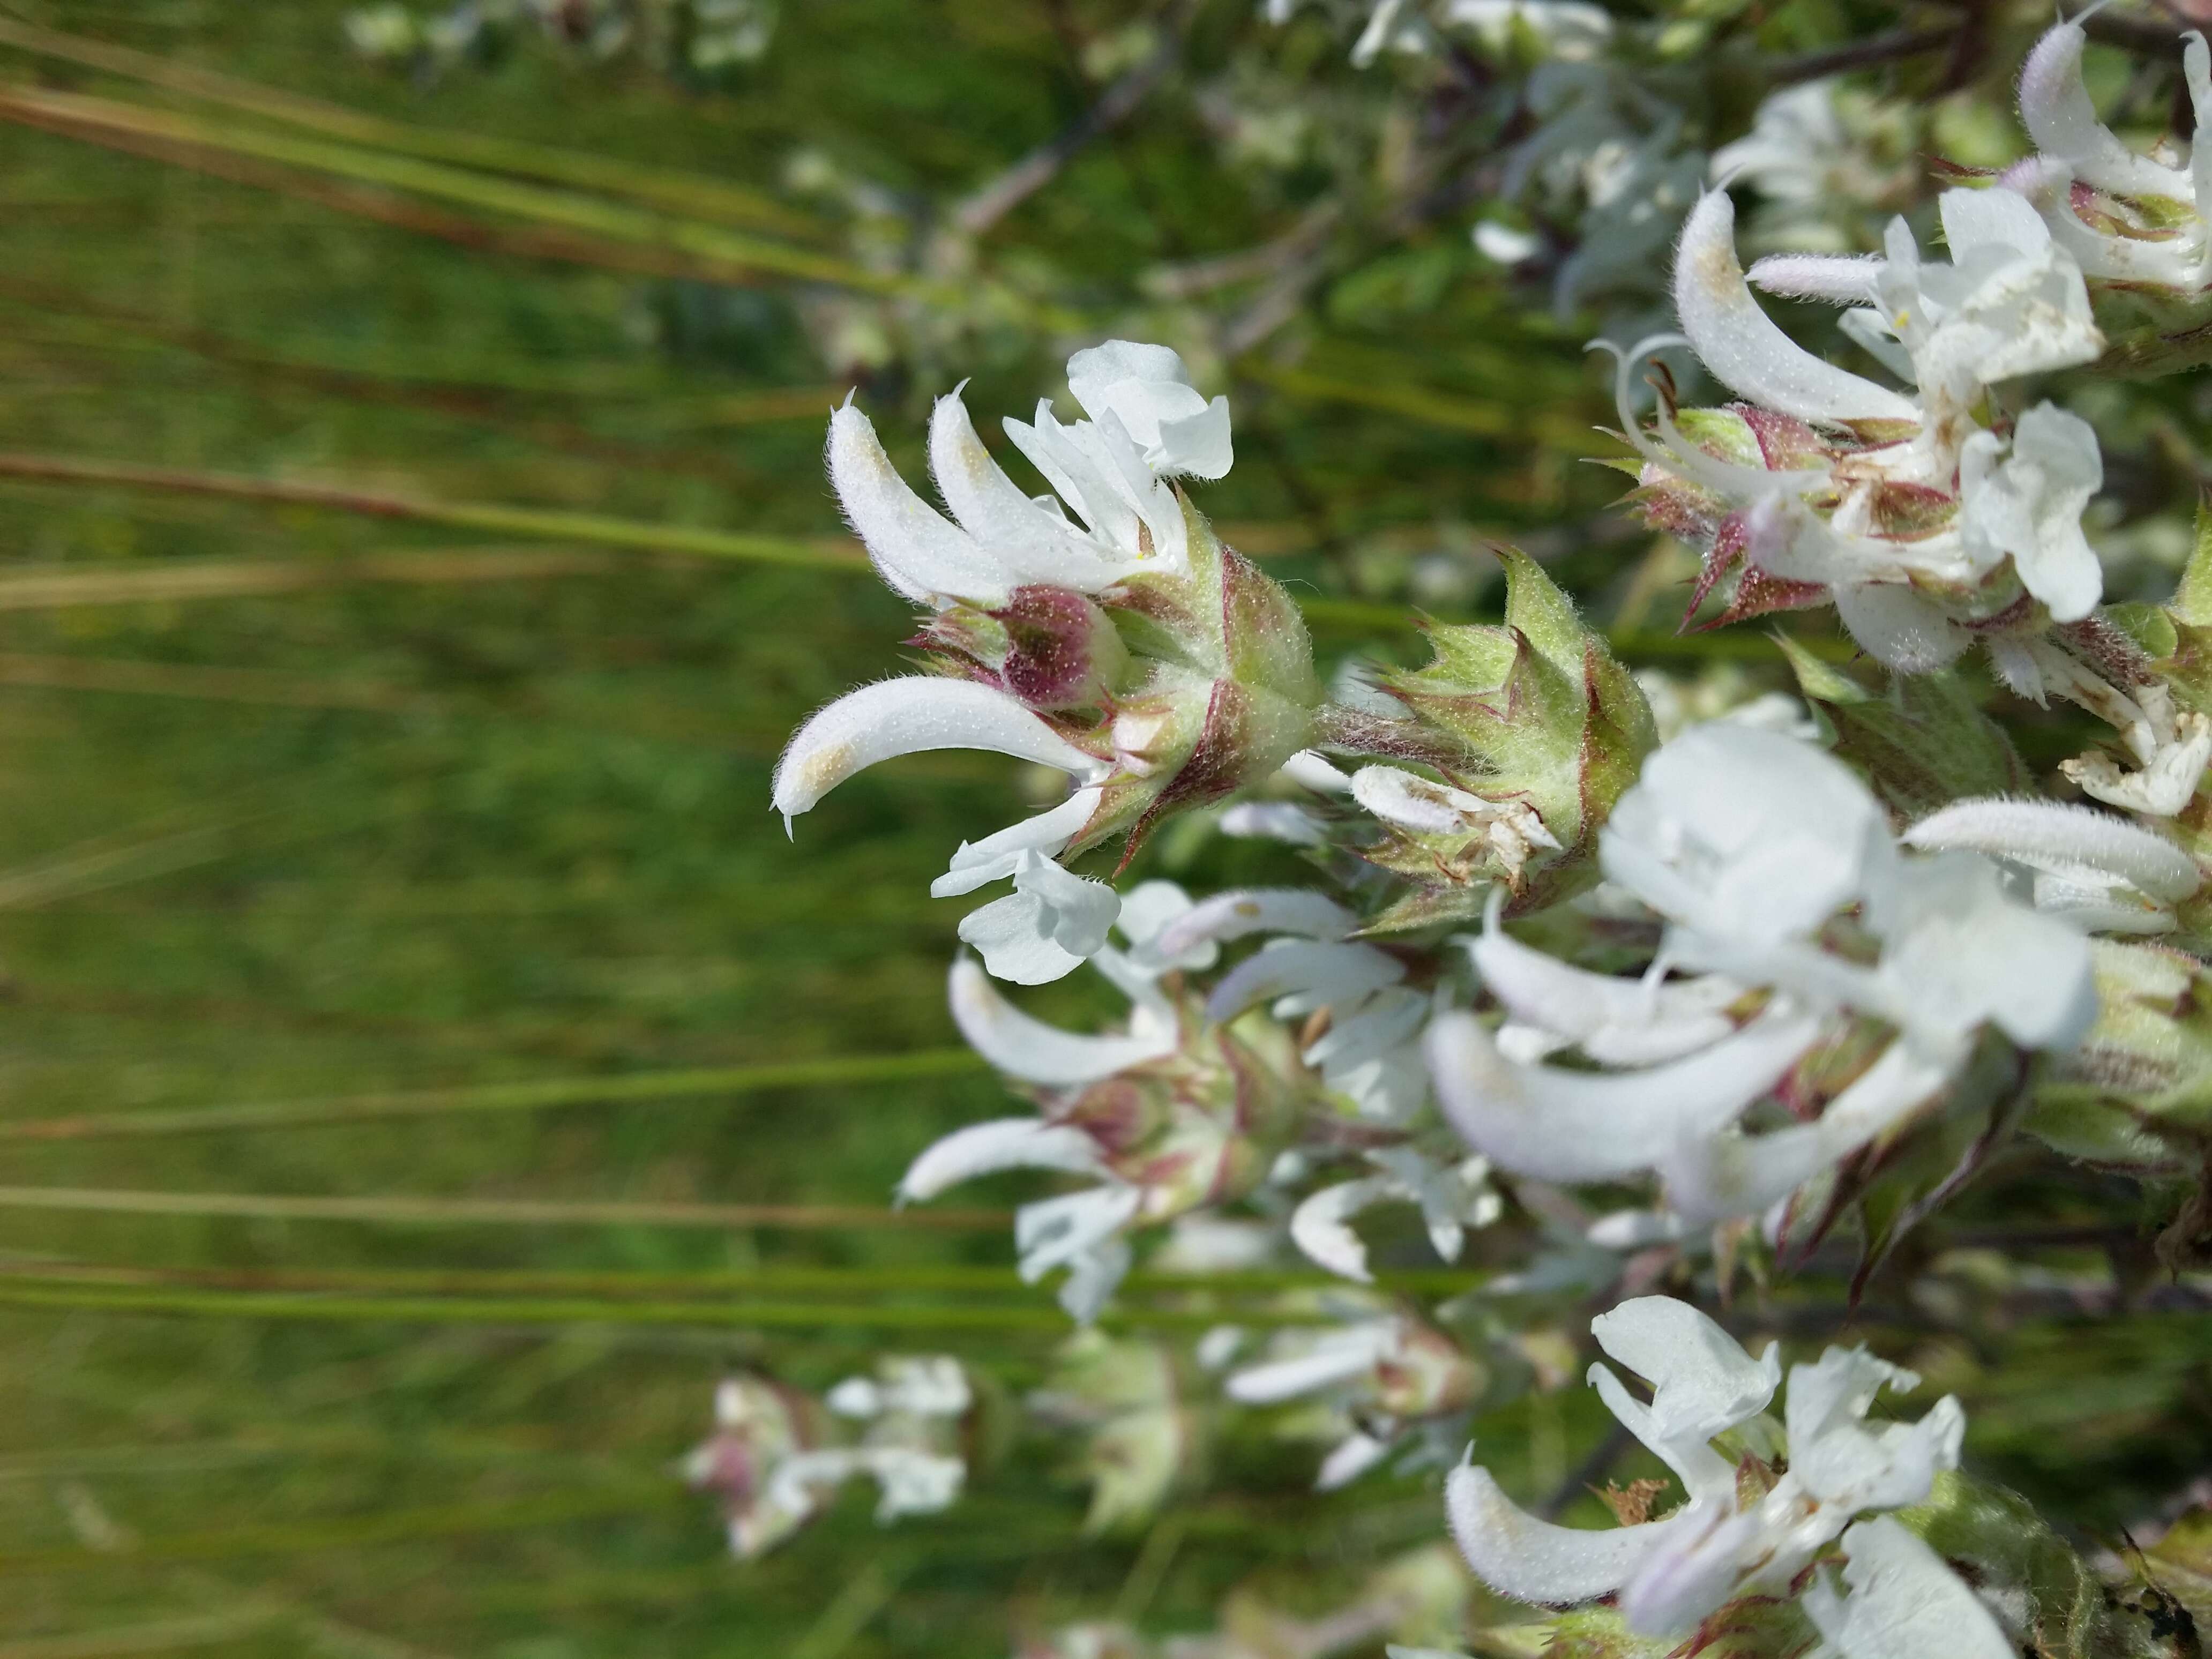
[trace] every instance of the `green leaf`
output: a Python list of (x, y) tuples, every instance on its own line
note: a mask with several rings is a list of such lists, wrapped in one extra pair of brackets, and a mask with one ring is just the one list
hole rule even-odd
[(1957, 799), (2029, 791), (2032, 777), (2002, 730), (1979, 708), (1969, 687), (1954, 673), (1892, 678), (1886, 690), (1879, 690), (1784, 640), (1782, 643), (1804, 695), (1825, 712), (1836, 732), (1835, 751), (1864, 775), (1878, 796), (1901, 819), (1910, 823)]

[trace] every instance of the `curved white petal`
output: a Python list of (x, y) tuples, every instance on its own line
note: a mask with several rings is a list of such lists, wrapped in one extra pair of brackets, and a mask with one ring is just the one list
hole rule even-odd
[(1401, 1195), (1395, 1182), (1385, 1176), (1373, 1176), (1322, 1188), (1300, 1202), (1292, 1213), (1289, 1229), (1292, 1243), (1309, 1259), (1328, 1272), (1360, 1283), (1372, 1283), (1365, 1246), (1350, 1225), (1352, 1218), (1370, 1206)]
[(1320, 822), (1294, 802), (1248, 801), (1234, 804), (1221, 814), (1217, 825), (1222, 834), (1236, 838), (1276, 841), (1291, 846), (1322, 846), (1328, 836)]
[(1890, 1014), (1915, 1036), (1932, 1040), (1938, 1048), (1986, 1020), (2022, 1046), (2067, 1051), (2077, 1044), (2096, 1017), (2097, 1005), (2088, 941), (2074, 928), (2006, 898), (1996, 867), (1977, 854), (1953, 851), (1923, 856), (1901, 865), (1890, 891), (1874, 894), (1869, 915), (1887, 944), (1878, 974), (1893, 1005)]
[(1875, 296), (1875, 280), (1883, 263), (1880, 255), (1776, 254), (1759, 258), (1747, 272), (1747, 281), (1766, 292), (1790, 297), (1857, 306), (1871, 305)]
[(1848, 1559), (1842, 1570), (1849, 1596), (1838, 1596), (1826, 1576), (1816, 1577), (1803, 1592), (1800, 1603), (1819, 1632), (1845, 1659), (2014, 1659), (2016, 1650), (1985, 1605), (1929, 1545), (1888, 1516), (1877, 1516), (1854, 1524), (1842, 1536)]
[(898, 1184), (898, 1202), (926, 1201), (950, 1187), (985, 1174), (1019, 1168), (1036, 1168), (1083, 1174), (1098, 1174), (1102, 1168), (1097, 1145), (1087, 1133), (1071, 1126), (1050, 1124), (1033, 1117), (995, 1120), (965, 1127), (938, 1140), (918, 1157)]
[(1400, 960), (1370, 946), (1358, 944), (1295, 940), (1263, 949), (1222, 978), (1208, 998), (1206, 1011), (1208, 1019), (1223, 1024), (1261, 1000), (1295, 996), (1310, 1003), (1304, 1012), (1367, 994), (1402, 980), (1407, 969)]
[(1687, 1222), (1699, 1223), (1759, 1214), (1812, 1177), (1866, 1145), (1911, 1113), (1949, 1081), (1950, 1066), (1923, 1056), (1909, 1042), (1893, 1042), (1872, 1066), (1829, 1103), (1820, 1121), (1756, 1135), (1722, 1134), (1682, 1144), (1657, 1164), (1672, 1208)]
[(1574, 967), (1519, 942), (1500, 930), (1488, 928), (1468, 946), (1485, 986), (1516, 1019), (1571, 1041), (1601, 1063), (1650, 1063), (1674, 1059), (1709, 1046), (1733, 1033), (1735, 1024), (1722, 1010), (1742, 995), (1742, 988), (1718, 976), (1661, 984), (1606, 975)]
[(952, 965), (949, 989), (951, 1012), (961, 1034), (972, 1048), (998, 1070), (1030, 1083), (1060, 1087), (1084, 1085), (1175, 1051), (1174, 1034), (1102, 1036), (1072, 1033), (1041, 1022), (1012, 1006), (996, 989), (988, 974), (964, 956)]
[(1908, 846), (1931, 850), (1951, 848), (1975, 851), (2041, 867), (2081, 866), (2123, 879), (2152, 897), (2174, 903), (2192, 896), (2203, 884), (2203, 872), (2192, 857), (2164, 837), (2127, 819), (2084, 805), (2040, 800), (1989, 797), (1954, 802), (1915, 823), (1901, 838)]
[(1820, 360), (1796, 345), (1758, 307), (1734, 252), (1734, 205), (1724, 191), (1715, 191), (1701, 198), (1685, 225), (1676, 261), (1674, 295), (1679, 321), (1705, 366), (1717, 379), (1755, 403), (1803, 420), (1832, 422), (1863, 418), (1919, 422), (1922, 410), (1911, 400)]
[(1310, 749), (1297, 751), (1279, 769), (1280, 775), (1318, 793), (1337, 795), (1349, 793), (1352, 781), (1346, 774), (1317, 751)]
[(1331, 1333), (1306, 1351), (1243, 1369), (1226, 1378), (1224, 1389), (1231, 1399), (1248, 1405), (1273, 1405), (1352, 1380), (1368, 1372), (1392, 1345), (1392, 1328), (1387, 1319)]
[(777, 765), (773, 790), (774, 806), (787, 820), (808, 811), (832, 788), (868, 766), (907, 754), (941, 749), (981, 749), (1038, 763), (1087, 780), (1100, 778), (1110, 768), (1071, 744), (1014, 697), (985, 684), (921, 675), (890, 680), (857, 689), (818, 711), (795, 732)]
[(1734, 1468), (1707, 1443), (1716, 1436), (1764, 1411), (1781, 1378), (1778, 1349), (1773, 1346), (1756, 1362), (1723, 1330), (1697, 1310), (1670, 1297), (1651, 1297), (1628, 1301), (1593, 1322), (1592, 1329), (1604, 1352), (1646, 1378), (1655, 1389), (1649, 1407), (1634, 1398), (1605, 1365), (1592, 1364), (1587, 1379), (1617, 1419), (1680, 1477), (1692, 1499), (1725, 1501), (1735, 1493)]
[(2081, 76), (2081, 59), (2087, 37), (2079, 23), (2064, 21), (2044, 34), (2026, 61), (2020, 82), (2020, 109), (2024, 125), (2043, 155), (2063, 162), (2084, 182), (2120, 194), (2189, 195), (2188, 177), (2130, 151), (2098, 118)]
[(973, 536), (944, 519), (908, 485), (887, 457), (866, 416), (849, 401), (831, 414), (828, 453), (829, 474), (846, 516), (885, 582), (903, 596), (928, 604), (951, 598), (988, 605), (1004, 603), (1012, 580), (1002, 562)]
[(1703, 1516), (1685, 1509), (1663, 1519), (1638, 1526), (1591, 1531), (1560, 1527), (1530, 1516), (1505, 1496), (1486, 1468), (1469, 1464), (1456, 1468), (1446, 1480), (1446, 1514), (1454, 1539), (1475, 1574), (1494, 1590), (1515, 1600), (1538, 1605), (1568, 1605), (1587, 1601), (1617, 1590), (1650, 1555), (1664, 1547)]
[(1812, 1018), (1769, 1012), (1734, 1036), (1691, 1057), (1640, 1072), (1602, 1074), (1513, 1064), (1504, 1058), (1479, 1020), (1466, 1013), (1447, 1014), (1431, 1022), (1425, 1050), (1435, 1089), (1446, 1115), (1468, 1143), (1508, 1171), (1559, 1181), (1607, 1181), (1651, 1168), (1684, 1139), (1715, 1133), (1775, 1084), (1814, 1039), (1819, 1025)]
[(1278, 888), (1231, 890), (1197, 902), (1163, 928), (1152, 942), (1156, 950), (1176, 957), (1206, 943), (1224, 943), (1259, 933), (1296, 935), (1326, 941), (1340, 940), (1358, 926), (1358, 917), (1323, 893), (1310, 889)]
[[(1324, 1459), (1316, 1475), (1316, 1490), (1322, 1492), (1339, 1490), (1387, 1457), (1392, 1443), (1355, 1431), (1330, 1451)], [(1408, 1654), (1415, 1650), (1397, 1648), (1397, 1653)]]
[(937, 400), (929, 428), (931, 466), (939, 490), (961, 526), (999, 557), (1012, 580), (1069, 586), (1085, 592), (1097, 592), (1128, 572), (1126, 564), (1110, 558), (1065, 518), (1039, 505), (1009, 478), (981, 443), (957, 389)]
[(1060, 853), (1091, 819), (1103, 792), (1094, 787), (1077, 790), (1063, 803), (973, 843), (963, 842), (951, 860), (946, 872), (933, 881), (930, 890), (933, 897), (956, 896), (1015, 874), (1030, 852), (1052, 858)]

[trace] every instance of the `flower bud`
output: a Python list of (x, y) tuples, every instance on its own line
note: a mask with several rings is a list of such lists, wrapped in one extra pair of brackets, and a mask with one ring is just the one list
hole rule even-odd
[(1370, 767), (1354, 780), (1354, 794), (1385, 826), (1382, 839), (1360, 850), (1370, 860), (1414, 878), (1423, 890), (1385, 915), (1378, 927), (1479, 916), (1488, 884), (1501, 878), (1514, 894), (1513, 912), (1554, 902), (1593, 880), (1597, 830), (1656, 740), (1651, 716), (1640, 690), (1552, 580), (1524, 553), (1500, 548), (1508, 585), (1504, 625), (1431, 627), (1434, 660), (1422, 670), (1386, 676), (1382, 687), (1408, 709), (1407, 720), (1356, 720), (1340, 732), (1341, 746), (1427, 765), (1443, 775), (1441, 783), (1395, 767)]
[(1003, 606), (988, 610), (960, 604), (928, 620), (917, 642), (967, 659), (988, 680), (1042, 713), (1106, 708), (1123, 685), (1130, 659), (1109, 615), (1090, 599), (1071, 589), (1031, 584), (1014, 588)]

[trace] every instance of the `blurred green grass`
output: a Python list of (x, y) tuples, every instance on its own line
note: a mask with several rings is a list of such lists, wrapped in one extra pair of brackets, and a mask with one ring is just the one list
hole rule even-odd
[[(852, 782), (787, 842), (766, 802), (774, 754), (805, 711), (892, 663), (904, 608), (851, 574), (502, 539), (285, 503), (0, 478), (0, 1114), (9, 1123), (938, 1051), (954, 1042), (941, 994), (958, 908), (925, 896), (950, 848), (1019, 805), (1008, 769), (971, 756), (913, 762)], [(885, 1343), (957, 1351), (1011, 1389), (1034, 1379), (1060, 1329), (1042, 1295), (931, 1272), (1009, 1266), (999, 1228), (308, 1220), (12, 1207), (1, 1198), (0, 1657), (170, 1650), (402, 1656), (995, 1654), (1014, 1627), (1113, 1605), (1145, 1541), (1080, 1538), (1081, 1492), (1031, 1443), (947, 1516), (879, 1532), (860, 1492), (780, 1555), (738, 1566), (670, 1466), (701, 1432), (720, 1368), (750, 1362), (817, 1387)], [(0, 125), (0, 448), (781, 538), (838, 533), (817, 457), (830, 387), (786, 295), (476, 251), (200, 173)], [(527, 52), (422, 91), (346, 56), (333, 0), (267, 9), (148, 0), (10, 9), (20, 16), (437, 131), (495, 135), (769, 189), (800, 144), (910, 191), (957, 193), (1059, 129), (1086, 96), (1046, 8), (964, 0), (790, 5), (771, 58), (738, 88), (712, 94)], [(1531, 386), (1570, 426), (1599, 410), (1571, 341), (1473, 281), (1455, 237), (1385, 252), (1330, 293), (1302, 364), (1236, 380), (1241, 466), (1208, 507), (1289, 549), (1273, 566), (1307, 592), (1358, 603), (1401, 597), (1406, 550), (1579, 520), (1608, 486), (1526, 428)], [(0, 1140), (0, 1187), (553, 1204), (878, 1206), (914, 1152), (945, 1128), (1003, 1109), (988, 1077), (953, 1071), (911, 1078), (165, 1136)], [(1111, 317), (1152, 266), (1249, 246), (1296, 210), (1225, 184), (1194, 121), (1164, 114), (1086, 155), (1003, 229), (1000, 257), (1057, 258), (1073, 291)], [(1143, 1610), (1164, 1627), (1202, 1627), (1224, 1589), (1254, 1576), (1297, 1601), (1439, 1531), (1432, 1495), (1411, 1481), (1384, 1503), (1308, 1494), (1310, 1455), (1243, 1435)], [(2160, 1480), (2178, 1420), (2204, 1395), (2203, 1353), (2152, 1339), (2128, 1399), (2072, 1399), (2070, 1462), (2044, 1450), (2054, 1393), (1975, 1419), (1991, 1454), (2060, 1489)], [(1519, 1407), (1482, 1428), (1493, 1462), (1547, 1490), (1598, 1432), (1573, 1396)], [(244, 1296), (422, 1295), (426, 1274), (481, 1309), (461, 1318), (242, 1317)], [(1071, 342), (1044, 331), (988, 342), (969, 400), (980, 411), (1025, 409)], [(1205, 884), (1291, 875), (1285, 851), (1218, 840), (1154, 849), (1146, 866)], [(894, 453), (911, 463), (929, 386), (887, 372), (866, 391)], [(1005, 1328), (884, 1332), (854, 1308), (1006, 1310)], [(0, 71), (51, 89), (141, 95), (82, 68), (6, 52)], [(1559, 552), (1601, 604), (1633, 561), (1620, 543)], [(613, 1274), (665, 1317), (596, 1317), (589, 1275)], [(2047, 1356), (2047, 1372), (2093, 1376), (2124, 1328)], [(1080, 978), (1033, 1002), (1073, 1018), (1112, 1007)], [(745, 1329), (732, 1310), (758, 1295), (791, 1322)], [(307, 567), (330, 579), (275, 592), (253, 573)], [(1210, 6), (1197, 50), (1249, 21)]]

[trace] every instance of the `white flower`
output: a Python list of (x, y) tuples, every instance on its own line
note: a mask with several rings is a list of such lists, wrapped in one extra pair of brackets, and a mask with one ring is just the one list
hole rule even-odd
[(1845, 135), (1835, 104), (1835, 82), (1823, 79), (1786, 88), (1769, 96), (1759, 104), (1749, 133), (1713, 152), (1710, 175), (1717, 186), (1748, 181), (1770, 198), (1797, 203), (1815, 202), (1831, 191), (1835, 159), (1845, 146)]
[(1472, 1405), (1487, 1382), (1486, 1373), (1453, 1340), (1434, 1328), (1402, 1315), (1374, 1316), (1355, 1307), (1350, 1322), (1334, 1328), (1280, 1331), (1272, 1339), (1266, 1359), (1229, 1374), (1224, 1387), (1231, 1400), (1260, 1407), (1315, 1398), (1334, 1409), (1328, 1427), (1340, 1437), (1322, 1466), (1316, 1485), (1324, 1492), (1343, 1485), (1383, 1460), (1413, 1431), (1427, 1431)]
[(1321, 1072), (1327, 1086), (1352, 1100), (1362, 1115), (1384, 1124), (1401, 1127), (1413, 1119), (1428, 1097), (1418, 1042), (1430, 1009), (1426, 996), (1402, 985), (1406, 965), (1384, 951), (1364, 944), (1333, 941), (1334, 927), (1316, 939), (1275, 939), (1218, 981), (1206, 1004), (1208, 1019), (1222, 1024), (1264, 1000), (1279, 1021), (1302, 1020), (1328, 1009), (1328, 1028), (1301, 1051), (1304, 1060)]
[(960, 1362), (947, 1356), (888, 1356), (879, 1359), (875, 1377), (855, 1376), (836, 1384), (823, 1398), (830, 1411), (842, 1416), (866, 1419), (898, 1413), (918, 1417), (959, 1418), (973, 1404), (973, 1395)]
[(2103, 482), (2101, 456), (2095, 434), (2087, 422), (2045, 402), (2025, 412), (2015, 424), (2008, 458), (2002, 441), (1987, 431), (1975, 433), (1963, 447), (1960, 458), (1960, 526), (1968, 552), (1984, 567), (1993, 567), (2009, 555), (2027, 591), (2044, 601), (2055, 621), (2071, 622), (2089, 615), (2101, 594), (2101, 566), (2081, 527), (2081, 514)]
[(2181, 813), (2194, 797), (2212, 758), (2212, 720), (2193, 710), (2178, 708), (2170, 687), (2154, 678), (2130, 684), (2123, 690), (2047, 639), (2027, 639), (1991, 652), (1994, 662), (2010, 689), (2041, 704), (2053, 693), (2074, 702), (2111, 725), (2140, 769), (2126, 772), (2110, 755), (2099, 750), (2061, 763), (2061, 771), (2086, 793), (2105, 804), (2158, 817)]
[(1102, 346), (1077, 352), (1066, 364), (1070, 389), (1097, 422), (1114, 421), (1139, 448), (1145, 463), (1159, 477), (1192, 476), (1214, 480), (1227, 475), (1233, 460), (1227, 399), (1218, 395), (1209, 404), (1192, 386), (1180, 356), (1167, 347), (1113, 340)]
[(948, 993), (956, 1022), (971, 1046), (1008, 1077), (1048, 1094), (1042, 1115), (971, 1124), (941, 1139), (915, 1158), (897, 1188), (900, 1203), (928, 1200), (961, 1182), (1006, 1169), (1031, 1168), (1094, 1177), (1099, 1185), (1023, 1205), (1014, 1218), (1019, 1272), (1025, 1283), (1066, 1268), (1060, 1302), (1079, 1322), (1093, 1321), (1132, 1261), (1127, 1231), (1134, 1224), (1170, 1219), (1200, 1205), (1237, 1196), (1263, 1176), (1273, 1146), (1261, 1147), (1267, 1089), (1257, 1062), (1218, 1029), (1200, 1030), (1192, 997), (1162, 986), (1162, 976), (1213, 963), (1219, 936), (1234, 937), (1259, 916), (1326, 933), (1348, 929), (1352, 918), (1318, 896), (1282, 891), (1224, 895), (1201, 908), (1171, 883), (1152, 882), (1131, 891), (1116, 922), (1127, 949), (1101, 945), (1089, 961), (1131, 1000), (1126, 1030), (1097, 1035), (1066, 1032), (1038, 1021), (1009, 1004), (989, 977), (964, 958), (952, 966)]
[[(1874, 798), (1843, 763), (1809, 744), (1752, 726), (1721, 722), (1694, 728), (1654, 753), (1602, 831), (1600, 860), (1610, 881), (1667, 921), (1659, 958), (1644, 981), (1616, 980), (1553, 962), (1498, 930), (1496, 908), (1473, 957), (1510, 1020), (1496, 1035), (1465, 1012), (1437, 1018), (1425, 1041), (1431, 1076), (1446, 1115), (1469, 1143), (1509, 1172), (1594, 1182), (1655, 1171), (1677, 1214), (1692, 1223), (1757, 1213), (1905, 1119), (1942, 1091), (1966, 1063), (1976, 1030), (1992, 1024), (2024, 1048), (2070, 1049), (2097, 1011), (2087, 945), (2076, 930), (2009, 898), (1998, 867), (1966, 850), (1916, 856), (1900, 852)], [(1747, 1136), (1735, 1127), (1746, 1110), (1780, 1084), (1820, 1038), (1860, 1015), (1897, 1027), (1898, 1036), (1813, 1121)], [(1568, 1046), (1615, 1071), (1574, 1070), (1537, 1062)], [(1837, 949), (1828, 933), (1847, 917), (1876, 955)], [(1667, 981), (1668, 967), (1703, 970), (1703, 977)], [(2176, 884), (2171, 862), (2149, 878)]]
[[(2079, 22), (2067, 21), (2046, 32), (2027, 59), (2020, 82), (2020, 109), (2024, 124), (2040, 154), (2004, 173), (2000, 182), (2032, 199), (2063, 249), (2092, 276), (2196, 292), (2212, 281), (2212, 57), (2201, 33), (2185, 34), (2184, 72), (2195, 123), (2186, 167), (2176, 167), (2130, 151), (2099, 119), (2082, 81), (2081, 61), (2087, 36)], [(2087, 201), (2077, 198), (2077, 185), (2089, 193)]]
[[(866, 417), (849, 400), (831, 415), (827, 465), (842, 509), (889, 586), (938, 612), (934, 635), (968, 678), (918, 676), (860, 689), (817, 713), (794, 736), (776, 770), (773, 800), (787, 826), (843, 780), (880, 761), (926, 750), (979, 747), (1064, 771), (1076, 787), (1060, 805), (960, 850), (932, 891), (942, 897), (1011, 878), (1015, 892), (970, 915), (960, 929), (994, 975), (1027, 984), (1060, 978), (1103, 944), (1118, 904), (1108, 886), (1070, 875), (1056, 860), (1134, 821), (1146, 804), (1128, 793), (1109, 808), (1104, 785), (1150, 777), (1188, 757), (1207, 706), (1208, 684), (1183, 664), (1155, 671), (1139, 697), (1085, 726), (1036, 712), (1092, 707), (1128, 664), (1111, 619), (1089, 599), (1139, 574), (1190, 574), (1189, 523), (1170, 478), (1222, 477), (1232, 461), (1227, 402), (1196, 392), (1178, 356), (1166, 348), (1114, 340), (1070, 359), (1070, 383), (1094, 418), (1062, 426), (1042, 402), (1034, 424), (1008, 421), (1006, 430), (1058, 494), (1034, 499), (1006, 476), (978, 440), (957, 390), (938, 401), (930, 427), (930, 461), (951, 519), (917, 495), (891, 465)], [(1007, 615), (1053, 637), (1054, 684), (1034, 684), (1006, 642)]]
[(1679, 1476), (1686, 1500), (1664, 1517), (1637, 1526), (1587, 1533), (1530, 1517), (1506, 1498), (1487, 1470), (1469, 1462), (1452, 1473), (1445, 1492), (1453, 1534), (1477, 1574), (1499, 1593), (1528, 1602), (1568, 1605), (1614, 1594), (1632, 1630), (1656, 1636), (1680, 1634), (1737, 1595), (1785, 1592), (1791, 1580), (1864, 1510), (1904, 1507), (1926, 1499), (1937, 1471), (1955, 1468), (1964, 1419), (1955, 1400), (1943, 1400), (1919, 1424), (1869, 1425), (1865, 1414), (1881, 1387), (1915, 1388), (1918, 1378), (1857, 1350), (1829, 1349), (1816, 1364), (1791, 1368), (1787, 1391), (1787, 1470), (1764, 1495), (1747, 1502), (1733, 1462), (1709, 1443), (1720, 1434), (1749, 1426), (1765, 1408), (1782, 1375), (1775, 1347), (1754, 1362), (1725, 1332), (1693, 1308), (1662, 1297), (1628, 1300), (1591, 1323), (1601, 1349), (1653, 1385), (1650, 1404), (1640, 1403), (1605, 1365), (1592, 1365), (1589, 1377), (1616, 1418)]
[(1466, 1229), (1486, 1226), (1503, 1212), (1503, 1200), (1488, 1186), (1488, 1160), (1478, 1157), (1446, 1164), (1408, 1146), (1373, 1150), (1365, 1155), (1381, 1173), (1322, 1188), (1299, 1202), (1289, 1223), (1291, 1240), (1310, 1260), (1333, 1273), (1358, 1282), (1371, 1282), (1365, 1246), (1348, 1224), (1363, 1211), (1382, 1202), (1413, 1202), (1419, 1206), (1432, 1247), (1446, 1262), (1458, 1260)]
[(2102, 349), (2081, 276), (2024, 200), (2006, 191), (1951, 190), (1940, 200), (1952, 260), (1924, 264), (1903, 220), (1892, 223), (1884, 258), (1784, 255), (1759, 261), (1748, 279), (1772, 291), (1861, 306), (1845, 315), (1846, 331), (1917, 388), (1909, 397), (1815, 357), (1784, 335), (1755, 301), (1734, 252), (1734, 209), (1723, 192), (1707, 194), (1688, 216), (1677, 257), (1674, 292), (1680, 325), (1705, 366), (1750, 405), (1681, 415), (1662, 405), (1649, 434), (1630, 417), (1630, 367), (1669, 339), (1647, 339), (1622, 357), (1615, 392), (1631, 442), (1644, 454), (1646, 517), (1704, 547), (1707, 568), (1698, 600), (1731, 568), (1743, 568), (1729, 617), (1830, 599), (1858, 642), (1897, 671), (1923, 672), (1951, 661), (1973, 637), (1961, 624), (1985, 621), (2019, 596), (1987, 580), (2009, 557), (2022, 585), (2063, 621), (2085, 615), (2101, 592), (2102, 573), (2079, 527), (2080, 512), (2102, 477), (2094, 436), (2085, 424), (2046, 405), (2028, 412), (2010, 435), (1983, 428), (1974, 418), (1991, 383), (2094, 359)]
[(1848, 1595), (1839, 1595), (1829, 1573), (1816, 1576), (1800, 1598), (1804, 1611), (1839, 1659), (2014, 1659), (2016, 1650), (1985, 1605), (1928, 1544), (1893, 1520), (1878, 1516), (1854, 1524), (1841, 1535), (1846, 1559), (1841, 1571)]

